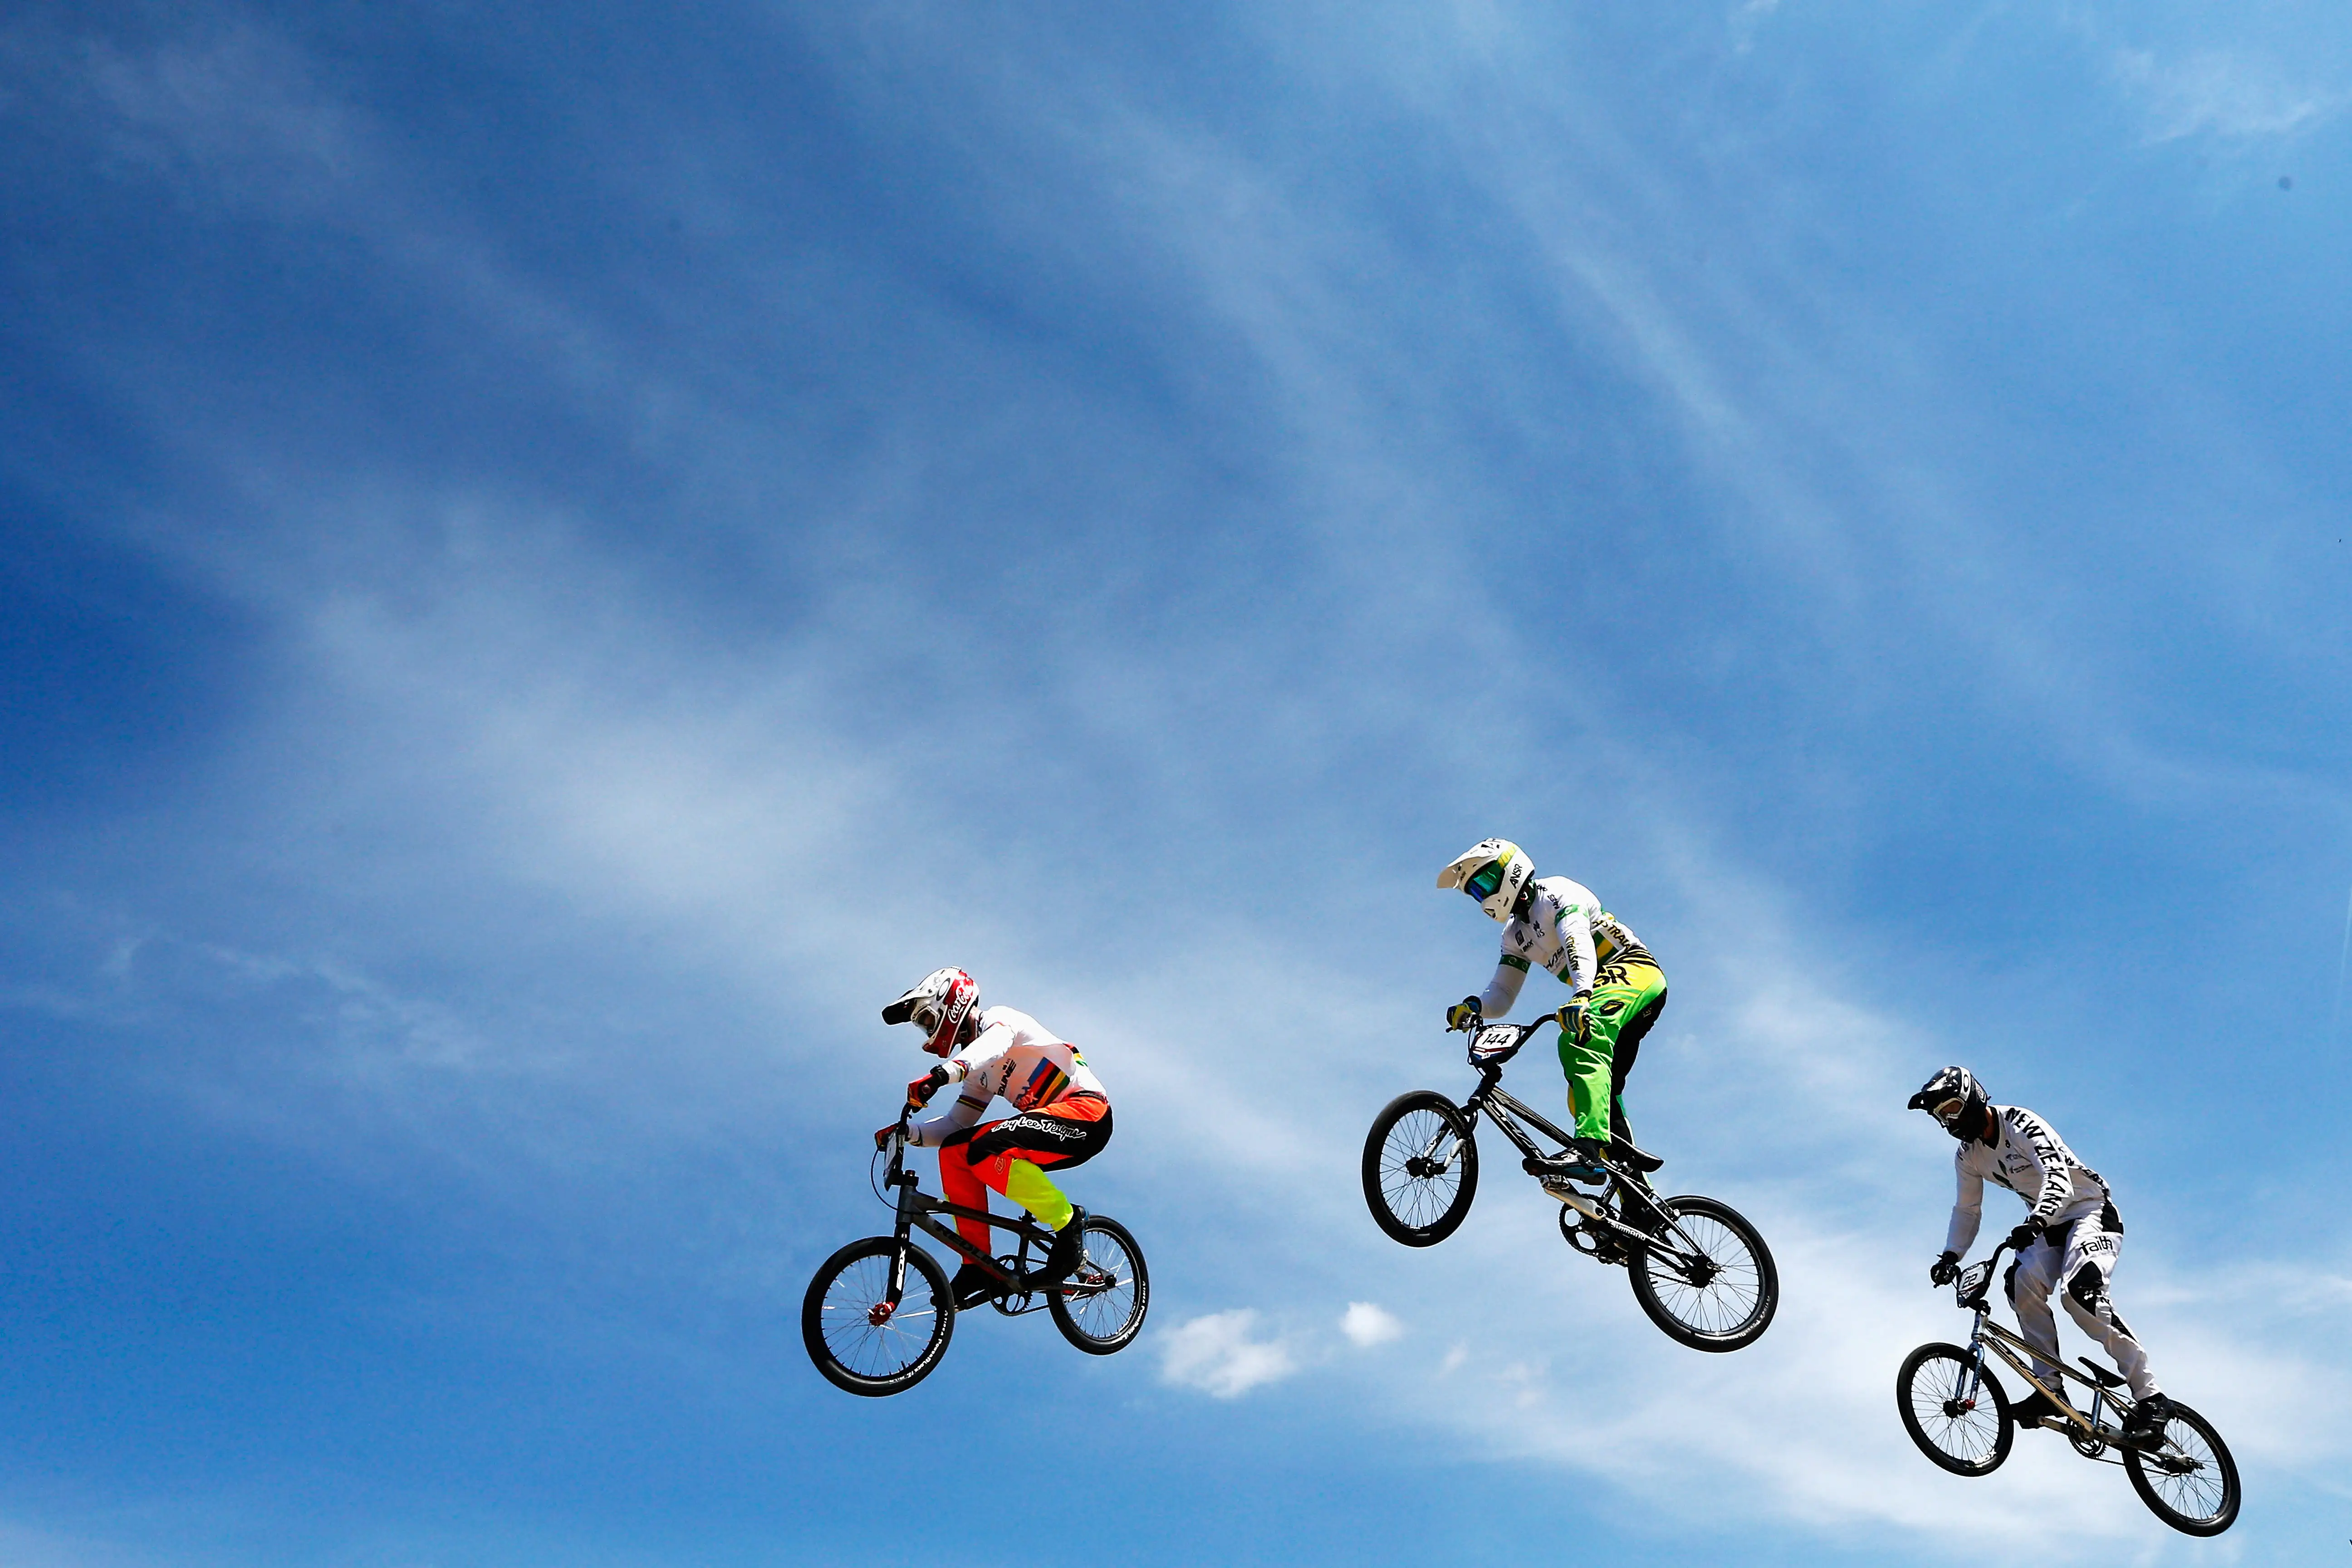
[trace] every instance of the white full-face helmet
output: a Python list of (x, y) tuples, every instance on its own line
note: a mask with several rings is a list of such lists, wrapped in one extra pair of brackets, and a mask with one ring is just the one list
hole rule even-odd
[(1436, 886), (1441, 889), (1459, 889), (1479, 900), (1484, 910), (1497, 922), (1508, 921), (1521, 892), (1533, 878), (1532, 865), (1517, 844), (1498, 838), (1486, 839), (1456, 858), (1439, 874)]
[(945, 968), (934, 972), (882, 1010), (885, 1025), (913, 1022), (927, 1034), (923, 1048), (943, 1058), (973, 1037), (980, 1007), (979, 989), (974, 979), (961, 968)]

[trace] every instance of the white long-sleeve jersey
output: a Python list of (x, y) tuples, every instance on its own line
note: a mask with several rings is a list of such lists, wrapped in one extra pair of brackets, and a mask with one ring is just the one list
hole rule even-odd
[(1498, 966), (1479, 998), (1485, 1017), (1503, 1018), (1514, 1005), (1531, 965), (1540, 964), (1577, 993), (1591, 991), (1601, 963), (1633, 959), (1654, 963), (1647, 951), (1621, 922), (1604, 910), (1591, 890), (1565, 877), (1539, 879), (1531, 885), (1528, 911), (1505, 924)]
[(1052, 1034), (1029, 1015), (1003, 1005), (983, 1009), (976, 1038), (942, 1063), (950, 1082), (965, 1086), (958, 1100), (942, 1114), (911, 1124), (909, 1143), (934, 1148), (950, 1133), (975, 1125), (992, 1100), (1002, 1096), (1022, 1112), (1046, 1106), (1074, 1091), (1108, 1097), (1077, 1047)]
[(2047, 1121), (2022, 1107), (1991, 1106), (1999, 1138), (1992, 1146), (1972, 1138), (1956, 1151), (1958, 1193), (1948, 1232), (1946, 1249), (1964, 1257), (1980, 1226), (1983, 1186), (1988, 1178), (2019, 1194), (2029, 1206), (2029, 1218), (2041, 1220), (2046, 1230), (2057, 1231), (2085, 1215), (2099, 1212), (2112, 1195), (2100, 1175), (2080, 1162)]

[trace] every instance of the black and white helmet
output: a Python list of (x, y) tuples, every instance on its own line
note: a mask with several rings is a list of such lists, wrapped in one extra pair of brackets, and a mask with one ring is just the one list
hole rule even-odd
[(1907, 1109), (1925, 1110), (1956, 1137), (1965, 1136), (1959, 1129), (1979, 1125), (1976, 1110), (1989, 1104), (1988, 1096), (1970, 1072), (1958, 1066), (1947, 1066), (1932, 1077), (1909, 1100)]

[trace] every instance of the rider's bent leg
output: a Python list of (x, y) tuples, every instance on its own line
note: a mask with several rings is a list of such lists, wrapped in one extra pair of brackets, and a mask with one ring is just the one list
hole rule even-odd
[(1594, 1029), (1585, 1043), (1577, 1045), (1563, 1029), (1557, 1045), (1567, 1085), (1567, 1097), (1574, 1136), (1605, 1145), (1609, 1133), (1610, 1043)]
[[(1009, 1196), (1051, 1229), (1059, 1230), (1071, 1219), (1072, 1203), (1045, 1173), (1045, 1167), (1073, 1167), (1093, 1157), (1108, 1143), (1112, 1128), (1108, 1103), (1097, 1094), (1068, 1095), (1048, 1106), (973, 1128), (967, 1140), (948, 1142), (940, 1151), (941, 1189), (948, 1201), (973, 1207), (984, 1205), (982, 1185)], [(986, 1227), (978, 1221), (957, 1220), (959, 1233), (986, 1250)], [(971, 1199), (957, 1197), (957, 1189), (967, 1183)]]
[(1031, 1161), (1016, 1156), (1008, 1157), (1003, 1191), (1048, 1228), (1059, 1232), (1069, 1221), (1074, 1206), (1066, 1194)]
[(2065, 1282), (2063, 1300), (2070, 1316), (2085, 1333), (2100, 1344), (2126, 1380), (2135, 1400), (2146, 1399), (2159, 1392), (2145, 1351), (2115, 1310), (2108, 1285), (2120, 1251), (2121, 1227), (2110, 1203), (2104, 1215), (2085, 1216), (2073, 1225), (2068, 1235), (2059, 1275)]
[(1620, 1156), (1637, 1149), (1622, 1100), (1622, 1089), (1637, 1059), (1641, 1043), (1661, 1015), (1666, 994), (1662, 986), (1647, 1001), (1638, 1005), (1614, 1041), (1612, 1053), (1612, 1152)]
[[(945, 1143), (939, 1152), (941, 1193), (946, 1201), (961, 1207), (987, 1209), (988, 1203), (982, 1179), (970, 1160), (968, 1141)], [(990, 1226), (980, 1220), (957, 1217), (954, 1226), (962, 1238), (985, 1257), (992, 1252)], [(991, 1123), (974, 1131), (984, 1131)]]
[(2027, 1248), (2013, 1263), (2007, 1277), (2007, 1294), (2017, 1317), (2021, 1337), (2035, 1352), (2034, 1373), (2047, 1384), (2055, 1377), (2054, 1366), (2060, 1357), (2055, 1321), (2049, 1300), (2064, 1258), (2063, 1246), (2053, 1246), (2047, 1235)]
[[(1608, 1145), (1623, 1079), (1614, 1059), (1619, 1042), (1630, 1032), (1634, 1050), (1662, 1005), (1666, 988), (1664, 974), (1647, 963), (1609, 963), (1601, 967), (1588, 1008), (1587, 1042), (1578, 1047), (1562, 1031), (1559, 1047), (1577, 1136)], [(1646, 1012), (1649, 1017), (1635, 1033), (1632, 1028)], [(1629, 1052), (1624, 1066), (1630, 1070), (1633, 1053)]]

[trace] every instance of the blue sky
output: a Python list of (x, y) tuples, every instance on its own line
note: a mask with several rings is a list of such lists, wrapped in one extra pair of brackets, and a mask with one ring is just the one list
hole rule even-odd
[[(1213, 6), (16, 6), (0, 26), (0, 921), (1, 1548), (27, 1564), (331, 1564), (1473, 1561), (1540, 1547), (1654, 1563), (1958, 1561), (1991, 1540), (2070, 1562), (2308, 1561), (2349, 1535), (2345, 1147), (2352, 464), (2345, 448), (2352, 26), (2323, 5)], [(1738, 1356), (1697, 1357), (1654, 1333), (1613, 1274), (1567, 1256), (1538, 1193), (1497, 1180), (1444, 1247), (1407, 1253), (1371, 1228), (1353, 1173), (1370, 1115), (1401, 1089), (1467, 1085), (1437, 1013), (1489, 972), (1494, 929), (1431, 880), (1462, 847), (1497, 832), (1593, 888), (1661, 954), (1674, 990), (1629, 1098), (1676, 1188), (1720, 1194), (1766, 1228), (1786, 1282), (1780, 1321)], [(793, 1314), (818, 1260), (880, 1226), (864, 1141), (921, 1059), (876, 1010), (945, 963), (1086, 1045), (1118, 1104), (1117, 1141), (1068, 1186), (1139, 1233), (1157, 1283), (1145, 1339), (1097, 1362), (1031, 1321), (966, 1321), (941, 1371), (895, 1401), (848, 1400), (806, 1366)], [(1948, 1142), (1901, 1101), (1947, 1059), (2045, 1114), (2115, 1185), (2130, 1231), (2117, 1290), (2172, 1392), (2220, 1420), (2247, 1476), (2244, 1521), (2216, 1544), (2163, 1531), (2115, 1475), (2035, 1437), (1988, 1481), (1934, 1472), (1903, 1439), (1889, 1398), (1900, 1355), (1964, 1321), (1923, 1281), (1948, 1204)]]

